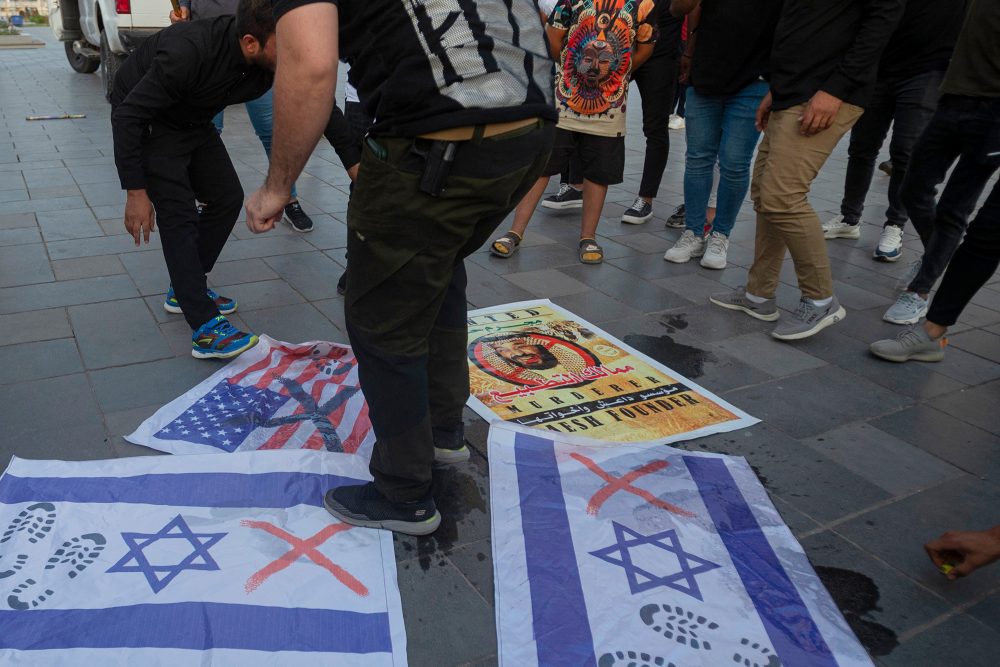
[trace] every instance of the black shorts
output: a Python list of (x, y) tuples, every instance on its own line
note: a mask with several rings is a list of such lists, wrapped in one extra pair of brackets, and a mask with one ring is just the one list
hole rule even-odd
[(622, 136), (613, 137), (596, 135), (556, 128), (555, 144), (543, 175), (548, 176), (560, 174), (569, 160), (575, 156), (578, 161), (583, 178), (599, 185), (614, 185), (623, 182), (625, 155), (625, 142)]

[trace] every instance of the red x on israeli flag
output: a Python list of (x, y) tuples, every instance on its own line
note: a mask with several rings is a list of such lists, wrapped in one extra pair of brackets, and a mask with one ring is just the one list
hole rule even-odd
[(570, 457), (581, 463), (607, 483), (590, 498), (587, 507), (587, 513), (596, 516), (601, 507), (611, 496), (620, 491), (625, 491), (646, 500), (649, 504), (672, 513), (687, 517), (694, 517), (693, 513), (658, 498), (646, 490), (633, 486), (632, 482), (643, 476), (666, 468), (670, 464), (664, 460), (655, 460), (631, 471), (620, 477), (616, 477), (602, 469), (592, 459), (577, 453), (572, 453)]

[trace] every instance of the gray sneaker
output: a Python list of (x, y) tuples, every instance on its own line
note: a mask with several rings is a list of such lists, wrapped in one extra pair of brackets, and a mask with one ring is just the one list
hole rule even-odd
[(879, 340), (870, 345), (870, 350), (873, 355), (892, 362), (903, 362), (911, 360), (930, 362), (938, 362), (944, 359), (944, 348), (948, 343), (947, 338), (932, 339), (922, 327), (911, 327), (904, 330), (894, 339)]
[(730, 292), (723, 292), (712, 294), (709, 298), (710, 302), (723, 308), (741, 311), (757, 319), (765, 321), (775, 321), (780, 317), (776, 304), (776, 300), (772, 298), (760, 303), (753, 302), (747, 298), (745, 286), (741, 286)]
[(846, 311), (839, 303), (837, 298), (833, 295), (831, 302), (825, 306), (817, 306), (810, 300), (803, 297), (791, 318), (778, 325), (772, 332), (772, 337), (781, 340), (797, 340), (809, 337), (817, 333), (823, 329), (842, 320), (846, 317)]
[(903, 325), (908, 324), (915, 324), (927, 313), (929, 305), (929, 299), (924, 299), (914, 292), (904, 291), (899, 296), (896, 301), (886, 312), (883, 316), (883, 320), (891, 323)]

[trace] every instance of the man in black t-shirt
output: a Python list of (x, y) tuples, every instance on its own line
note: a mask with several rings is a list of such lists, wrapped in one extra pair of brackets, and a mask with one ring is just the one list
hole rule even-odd
[(367, 114), (376, 120), (365, 142), (358, 179), (347, 214), (349, 267), (345, 300), (346, 323), (377, 440), (370, 465), (374, 483), (339, 487), (326, 493), (327, 509), (343, 522), (421, 535), (435, 531), (441, 520), (430, 493), (432, 463), (466, 460), (462, 412), (469, 393), (465, 257), (479, 248), (539, 176), (546, 163), (554, 133), (553, 72), (534, 1), (477, 3), (470, 0), (277, 0), (278, 64), (275, 83), (275, 139), (267, 181), (247, 203), (247, 226), (256, 233), (273, 229), (294, 178), (299, 174), (329, 118), (338, 57), (352, 63), (351, 75)]

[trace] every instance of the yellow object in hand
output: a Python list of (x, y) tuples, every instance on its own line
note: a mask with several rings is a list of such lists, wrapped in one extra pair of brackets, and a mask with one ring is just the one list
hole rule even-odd
[(952, 570), (954, 570), (955, 566), (948, 563), (944, 563), (939, 568), (942, 574), (946, 575), (950, 574)]

